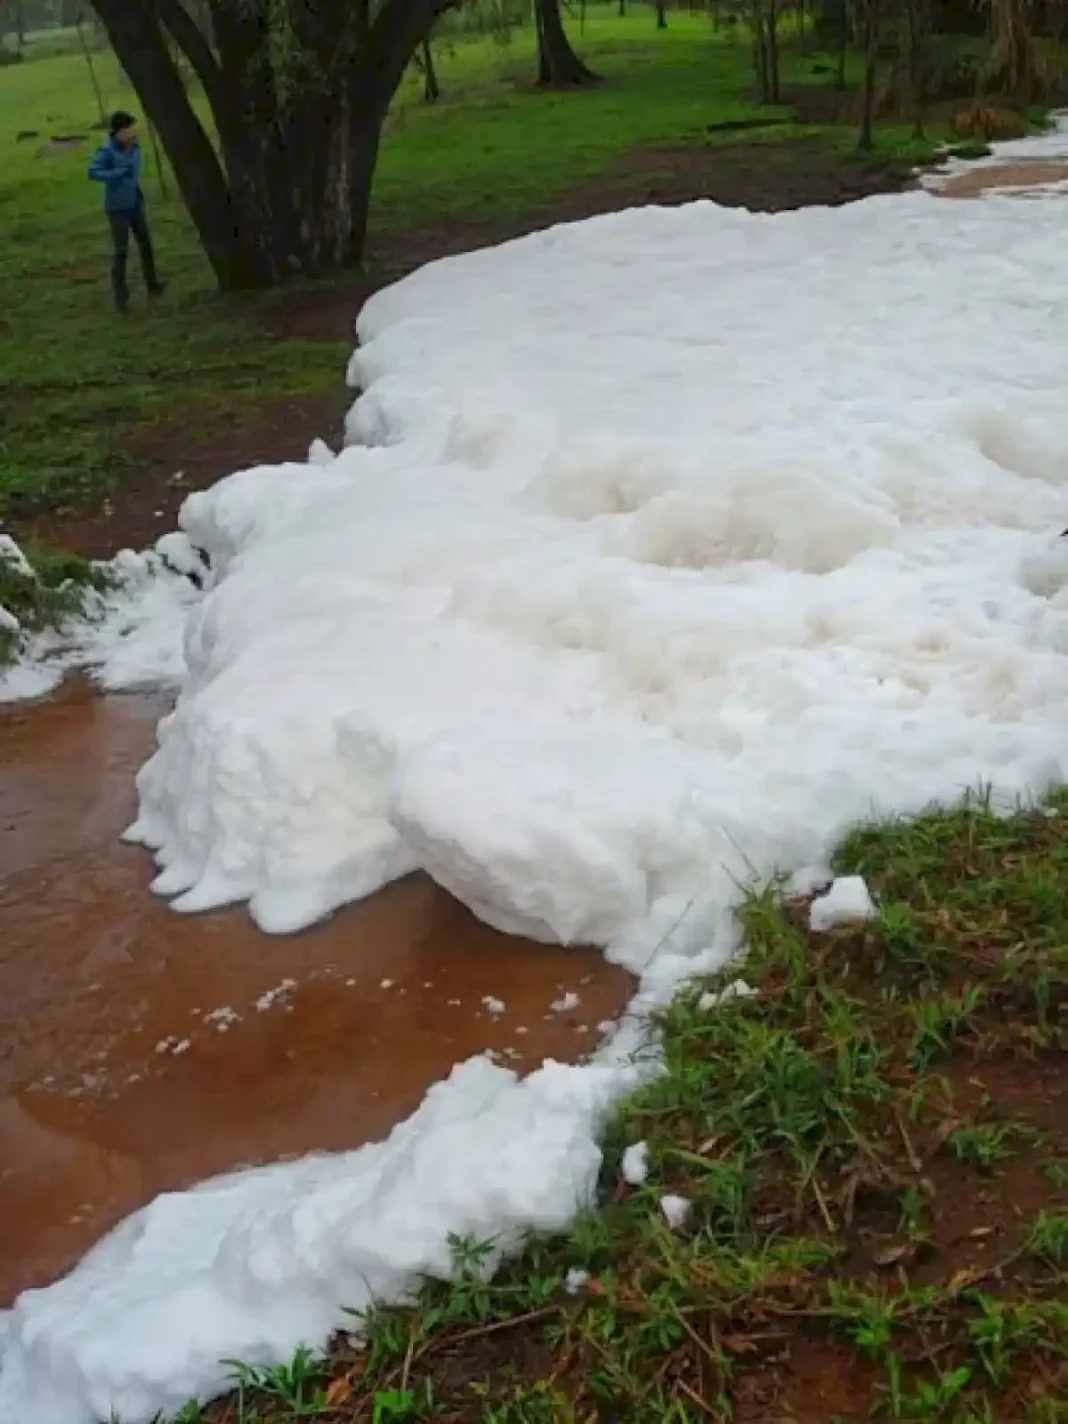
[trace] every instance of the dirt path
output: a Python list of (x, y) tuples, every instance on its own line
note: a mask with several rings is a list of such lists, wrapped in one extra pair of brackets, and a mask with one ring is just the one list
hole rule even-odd
[[(369, 277), (331, 286), (282, 292), (266, 310), (263, 322), (276, 339), (351, 340), (360, 310), (370, 293), (432, 260), (501, 242), (560, 223), (645, 204), (678, 205), (700, 199), (762, 211), (781, 211), (809, 205), (839, 205), (881, 192), (900, 191), (914, 183), (908, 168), (835, 152), (816, 140), (681, 147), (638, 151), (545, 208), (519, 216), (482, 221), (447, 220), (428, 229), (379, 236)], [(141, 548), (172, 527), (184, 496), (236, 470), (261, 463), (303, 458), (316, 435), (338, 445), (345, 411), (351, 403), (339, 361), (338, 386), (330, 392), (245, 408), (239, 423), (223, 436), (198, 437), (195, 413), (178, 407), (169, 419), (155, 423), (135, 439), (134, 450), (144, 474), (109, 505), (76, 518), (38, 519), (15, 531), (93, 557), (106, 557), (122, 546)]]

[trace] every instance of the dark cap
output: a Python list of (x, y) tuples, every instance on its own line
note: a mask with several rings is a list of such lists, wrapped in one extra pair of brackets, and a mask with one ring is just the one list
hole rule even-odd
[(113, 113), (109, 121), (109, 134), (113, 136), (123, 130), (132, 126), (135, 122), (134, 116), (122, 110)]

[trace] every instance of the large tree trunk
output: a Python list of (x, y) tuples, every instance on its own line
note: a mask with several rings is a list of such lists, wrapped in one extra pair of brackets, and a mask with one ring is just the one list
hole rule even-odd
[(575, 87), (597, 81), (597, 77), (582, 61), (571, 47), (564, 29), (560, 12), (560, 0), (535, 0), (535, 7), (538, 41), (539, 69), (538, 83), (544, 87)]
[(228, 187), (212, 143), (191, 106), (155, 15), (134, 0), (93, 0), (114, 51), (161, 136), (181, 192), (221, 288), (232, 289), (262, 284), (267, 276), (257, 266), (254, 253), (241, 238)]
[[(297, 273), (320, 275), (363, 257), (371, 190), (384, 118), (405, 70), (450, 0), (381, 0), (372, 21), (366, 0), (326, 5), (286, 0), (291, 46), (278, 60), (268, 49), (277, 0), (206, 0), (211, 25), (198, 24), (185, 0), (94, 0), (116, 51), (162, 139), (203, 244), (222, 287), (269, 286)], [(218, 155), (191, 106), (167, 43), (168, 36), (192, 67), (210, 104), (218, 137)]]

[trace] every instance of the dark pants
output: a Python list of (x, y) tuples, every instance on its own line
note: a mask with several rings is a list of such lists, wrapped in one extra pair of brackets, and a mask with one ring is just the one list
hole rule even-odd
[(115, 305), (120, 310), (125, 310), (129, 302), (129, 292), (127, 280), (127, 269), (130, 234), (134, 236), (139, 249), (145, 284), (150, 293), (158, 293), (160, 289), (151, 238), (143, 205), (132, 212), (112, 212), (108, 214), (111, 231), (113, 248), (112, 265), (112, 288)]

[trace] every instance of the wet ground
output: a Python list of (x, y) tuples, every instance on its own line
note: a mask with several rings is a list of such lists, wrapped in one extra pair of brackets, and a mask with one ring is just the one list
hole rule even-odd
[[(163, 702), (145, 697), (100, 697), (74, 684), (49, 703), (0, 709), (0, 1222), (0, 1303), (64, 1270), (114, 1222), (158, 1193), (230, 1168), (320, 1149), (347, 1149), (381, 1134), (415, 1107), (427, 1087), (458, 1061), (491, 1047), (521, 1070), (548, 1056), (575, 1058), (597, 1041), (597, 1023), (622, 1011), (629, 982), (593, 952), (555, 950), (507, 938), (485, 927), (427, 880), (415, 877), (302, 936), (275, 939), (258, 933), (241, 909), (184, 919), (150, 895), (151, 858), (117, 839), (134, 812), (134, 773), (151, 750)], [(566, 992), (580, 996), (576, 1008), (562, 1007)]]
[(1063, 188), (1068, 182), (1068, 161), (1032, 159), (983, 166), (957, 173), (950, 177), (939, 179), (930, 189), (938, 196), (963, 199), (977, 198), (990, 193), (1003, 194), (1025, 198), (1040, 198), (1048, 195), (1052, 189)]

